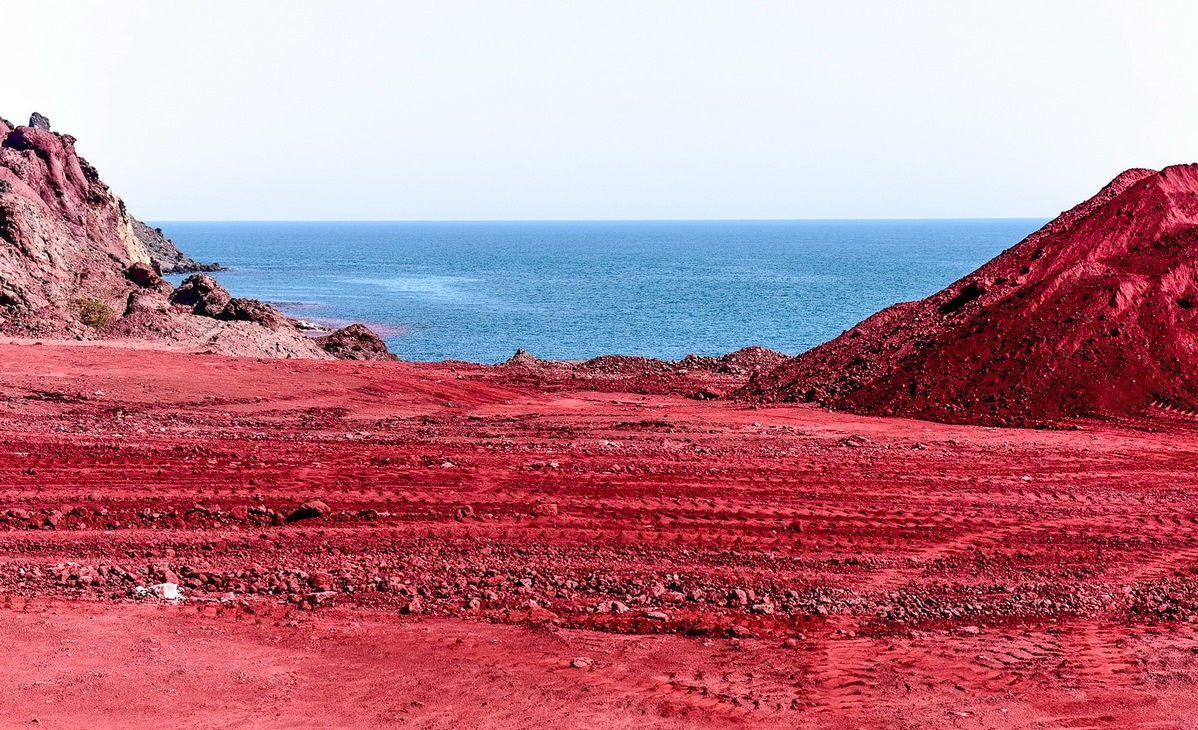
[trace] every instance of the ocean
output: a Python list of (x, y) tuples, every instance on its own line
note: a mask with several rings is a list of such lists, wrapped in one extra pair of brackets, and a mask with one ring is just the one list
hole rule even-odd
[(489, 363), (502, 361), (520, 347), (543, 359), (584, 359), (603, 354), (630, 354), (677, 360), (689, 353), (716, 355), (757, 344), (794, 355), (828, 339), (889, 304), (925, 297), (969, 272), (1045, 223), (1042, 219), (979, 219), (971, 220), (579, 222), (155, 222), (187, 255), (231, 267), (214, 275), (233, 295), (268, 300), (292, 317), (331, 324), (362, 322), (377, 330), (401, 359), (424, 361), (453, 359)]

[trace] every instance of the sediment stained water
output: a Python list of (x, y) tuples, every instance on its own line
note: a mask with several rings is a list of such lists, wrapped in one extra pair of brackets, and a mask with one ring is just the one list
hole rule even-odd
[(925, 297), (968, 273), (1043, 224), (1041, 219), (984, 219), (975, 220), (599, 222), (158, 222), (188, 255), (232, 267), (215, 275), (235, 295), (271, 300), (290, 316), (337, 324), (360, 320), (378, 330), (401, 359), (500, 362), (520, 346), (545, 359), (583, 359), (612, 352), (675, 359), (690, 353), (721, 354), (754, 344), (794, 354), (827, 340), (888, 304)]

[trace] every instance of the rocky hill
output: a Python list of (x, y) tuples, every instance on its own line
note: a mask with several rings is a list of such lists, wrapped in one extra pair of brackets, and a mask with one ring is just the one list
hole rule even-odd
[(161, 228), (151, 227), (141, 221), (132, 219), (134, 233), (138, 239), (144, 245), (162, 274), (222, 271), (223, 267), (218, 262), (202, 263), (187, 256), (174, 245), (173, 241), (165, 237)]
[(53, 132), (47, 119), (35, 113), (27, 126), (15, 126), (0, 118), (0, 334), (21, 337), (92, 339), (147, 339), (197, 350), (227, 354), (284, 357), (390, 357), (380, 340), (362, 326), (321, 340), (308, 337), (292, 321), (262, 301), (233, 298), (208, 276), (197, 275), (176, 289), (160, 277), (163, 272), (211, 270), (220, 266), (201, 264), (185, 256), (158, 231), (132, 218), (124, 202), (102, 182), (96, 170), (75, 152), (75, 138)]
[(862, 414), (910, 416), (950, 422), (1034, 425), (1074, 416), (1135, 417), (1156, 407), (1198, 411), (1198, 165), (1178, 165), (1160, 171), (1133, 169), (1122, 173), (1090, 200), (1076, 206), (963, 279), (924, 300), (899, 304), (879, 312), (833, 340), (789, 360), (741, 389), (737, 396), (759, 402), (809, 401)]

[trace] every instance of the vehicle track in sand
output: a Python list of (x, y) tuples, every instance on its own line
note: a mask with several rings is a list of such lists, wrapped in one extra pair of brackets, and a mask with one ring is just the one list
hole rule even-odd
[[(480, 366), (280, 362), (87, 348), (86, 364), (69, 348), (0, 346), (0, 588), (7, 606), (23, 615), (42, 609), (68, 623), (74, 611), (141, 611), (133, 587), (174, 576), (189, 594), (184, 609), (234, 625), (321, 630), (366, 622), (423, 657), (437, 657), (447, 693), (464, 681), (493, 684), (496, 720), (519, 718), (536, 701), (580, 722), (635, 717), (645, 726), (1076, 726), (1185, 724), (1198, 663), (1191, 621), (1198, 618), (1198, 503), (1191, 493), (1198, 434), (1172, 415), (1152, 422), (1166, 436), (1121, 425), (1079, 422), (1079, 431), (1000, 430), (847, 416), (807, 407), (759, 408), (682, 397), (563, 389), (548, 393), (506, 381), (505, 371)], [(429, 727), (447, 727), (463, 717), (381, 700), (365, 685), (348, 690), (378, 716), (422, 717)], [(291, 666), (270, 695), (294, 705), (304, 670)], [(320, 518), (286, 522), (291, 510), (314, 498), (330, 509)], [(229, 627), (212, 640), (232, 651), (255, 638)], [(553, 697), (598, 697), (573, 715)], [(525, 652), (511, 638), (523, 631), (541, 632)], [(584, 670), (569, 666), (577, 654), (594, 660)]]

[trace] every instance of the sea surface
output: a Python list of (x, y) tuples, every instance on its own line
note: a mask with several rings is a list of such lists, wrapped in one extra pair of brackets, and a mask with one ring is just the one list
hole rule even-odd
[(499, 362), (521, 347), (544, 359), (584, 359), (603, 354), (630, 354), (676, 359), (691, 353), (718, 355), (752, 344), (795, 354), (827, 340), (888, 304), (927, 296), (969, 272), (1043, 224), (1041, 219), (955, 220), (613, 222), (157, 222), (187, 255), (231, 267), (215, 277), (236, 296), (266, 299), (296, 318), (339, 325), (358, 320), (376, 329), (402, 359)]

